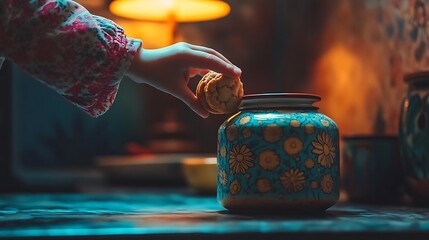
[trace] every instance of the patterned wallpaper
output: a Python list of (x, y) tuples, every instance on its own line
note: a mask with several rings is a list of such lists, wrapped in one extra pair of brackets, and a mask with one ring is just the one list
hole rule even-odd
[(326, 113), (334, 118), (339, 124), (343, 134), (397, 134), (400, 103), (407, 88), (402, 78), (405, 74), (429, 68), (428, 33), (429, 19), (426, 15), (428, 0), (396, 0), (382, 1), (368, 0), (366, 1), (341, 1), (329, 17), (321, 42), (324, 50), (314, 67), (313, 78), (311, 89), (320, 94), (324, 97), (321, 107)]

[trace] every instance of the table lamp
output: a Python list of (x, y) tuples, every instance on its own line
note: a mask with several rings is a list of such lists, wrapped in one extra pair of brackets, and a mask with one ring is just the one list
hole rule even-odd
[(110, 12), (120, 17), (133, 20), (168, 23), (171, 30), (170, 39), (169, 43), (171, 44), (175, 41), (176, 27), (177, 23), (184, 22), (197, 22), (213, 20), (223, 17), (229, 14), (230, 10), (230, 6), (225, 2), (218, 0), (113, 0), (109, 6)]

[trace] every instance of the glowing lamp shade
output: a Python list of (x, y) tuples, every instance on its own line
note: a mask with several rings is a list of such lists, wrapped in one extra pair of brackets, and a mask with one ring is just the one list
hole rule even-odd
[(176, 22), (193, 22), (213, 20), (228, 15), (230, 11), (230, 6), (225, 2), (217, 0), (115, 0), (110, 4), (109, 8), (112, 13), (118, 16), (131, 19), (149, 21), (169, 21), (173, 19)]

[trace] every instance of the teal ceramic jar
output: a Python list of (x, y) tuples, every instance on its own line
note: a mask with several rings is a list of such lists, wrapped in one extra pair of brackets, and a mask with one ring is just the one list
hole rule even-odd
[(320, 96), (309, 94), (287, 93), (272, 93), (248, 95), (244, 96), (239, 111), (224, 122), (220, 127), (218, 133), (218, 178), (217, 199), (227, 210), (241, 212), (256, 212), (263, 213), (267, 212), (324, 211), (335, 203), (339, 197), (340, 164), (339, 153), (339, 131), (334, 121), (325, 115), (318, 112), (313, 103), (320, 101)]
[(406, 95), (402, 101), (399, 125), (399, 139), (405, 184), (408, 191), (413, 197), (416, 202), (425, 205), (429, 205), (429, 116), (429, 71), (411, 73), (404, 77), (408, 87)]

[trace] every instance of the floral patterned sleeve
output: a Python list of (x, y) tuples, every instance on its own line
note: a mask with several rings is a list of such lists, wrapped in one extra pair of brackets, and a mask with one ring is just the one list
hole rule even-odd
[(68, 0), (0, 0), (0, 56), (6, 57), (32, 76), (50, 87), (92, 116), (97, 117), (107, 111), (114, 101), (120, 82), (131, 63), (134, 56), (141, 45), (141, 40), (128, 38), (122, 29), (110, 20), (90, 14), (85, 8), (75, 2)]

